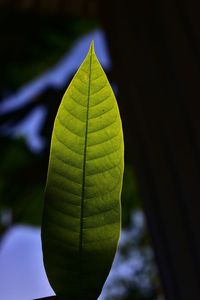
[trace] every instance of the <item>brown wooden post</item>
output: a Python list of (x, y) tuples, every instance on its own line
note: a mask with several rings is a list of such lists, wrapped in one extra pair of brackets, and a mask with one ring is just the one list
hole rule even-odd
[(114, 77), (119, 88), (119, 103), (123, 116), (127, 145), (130, 144), (132, 151), (131, 155), (140, 186), (148, 223), (154, 246), (166, 297), (167, 300), (179, 300), (200, 299), (200, 239), (199, 235), (200, 225), (200, 20), (198, 15), (199, 9), (195, 1), (164, 0), (158, 1), (145, 1), (112, 0), (110, 1), (101, 1), (101, 16), (103, 25), (107, 34), (114, 70)]

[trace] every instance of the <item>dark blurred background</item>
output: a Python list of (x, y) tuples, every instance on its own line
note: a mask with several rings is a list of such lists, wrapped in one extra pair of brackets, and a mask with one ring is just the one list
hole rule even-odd
[(200, 66), (199, 53), (200, 49), (199, 12), (197, 5), (192, 1), (143, 1), (136, 2), (116, 0), (104, 1), (92, 0), (45, 0), (7, 1), (0, 0), (0, 133), (1, 154), (0, 159), (0, 300), (27, 300), (54, 294), (47, 280), (43, 266), (40, 237), (40, 227), (51, 134), (54, 119), (63, 94), (78, 67), (87, 53), (91, 39), (95, 40), (95, 49), (101, 63), (104, 68), (116, 94), (123, 122), (125, 138), (126, 163), (122, 196), (122, 232), (119, 248), (110, 274), (99, 299), (104, 300), (181, 300), (200, 299), (200, 242), (199, 238), (200, 206), (200, 143), (199, 92)]

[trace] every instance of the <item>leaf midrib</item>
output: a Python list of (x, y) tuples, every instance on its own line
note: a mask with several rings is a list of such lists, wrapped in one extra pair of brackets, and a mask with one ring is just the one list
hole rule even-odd
[(80, 228), (79, 247), (80, 266), (80, 269), (82, 269), (82, 253), (83, 235), (83, 225), (84, 207), (85, 189), (85, 184), (86, 174), (85, 176), (86, 170), (86, 165), (87, 147), (87, 143), (88, 129), (88, 125), (89, 107), (90, 94), (91, 82), (91, 74), (92, 56), (92, 48), (93, 46), (91, 45), (90, 53), (89, 72), (88, 91), (87, 103), (86, 118), (85, 138), (84, 148), (83, 163), (83, 169), (82, 184), (81, 203), (80, 222)]

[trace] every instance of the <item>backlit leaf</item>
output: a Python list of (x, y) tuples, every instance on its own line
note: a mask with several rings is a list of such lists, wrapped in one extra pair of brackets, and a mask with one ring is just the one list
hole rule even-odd
[(52, 138), (44, 210), (42, 230), (42, 241), (45, 267), (50, 283), (57, 294), (65, 299), (97, 299), (111, 267), (118, 243), (121, 224), (121, 205), (120, 201), (124, 166), (124, 147), (121, 120), (115, 96), (104, 72), (94, 52), (93, 42), (86, 57), (64, 95), (55, 120)]

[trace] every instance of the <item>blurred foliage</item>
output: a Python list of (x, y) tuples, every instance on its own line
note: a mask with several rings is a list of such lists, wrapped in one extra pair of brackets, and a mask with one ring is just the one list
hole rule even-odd
[[(20, 123), (33, 109), (39, 105), (43, 105), (47, 111), (43, 126), (39, 134), (43, 136), (46, 142), (44, 149), (39, 153), (33, 153), (28, 147), (25, 140), (22, 138), (15, 139), (6, 136), (1, 131), (0, 140), (1, 151), (0, 162), (0, 233), (3, 233), (9, 227), (17, 223), (24, 223), (39, 226), (41, 222), (43, 202), (43, 196), (47, 170), (51, 133), (54, 119), (62, 96), (64, 91), (59, 91), (52, 89), (48, 89), (41, 95), (23, 107), (19, 109), (2, 116), (0, 124), (4, 125), (8, 123), (14, 126)], [(98, 24), (96, 20), (88, 20), (75, 18), (57, 17), (52, 17), (43, 15), (38, 16), (31, 14), (20, 14), (10, 13), (6, 12), (0, 12), (0, 34), (1, 40), (0, 55), (0, 62), (3, 76), (0, 80), (0, 96), (5, 95), (11, 92), (35, 77), (39, 75), (55, 64), (67, 51), (77, 37), (88, 31), (96, 28)], [(122, 222), (125, 229), (130, 227), (133, 210), (141, 209), (141, 203), (136, 179), (132, 167), (127, 162), (125, 170), (123, 190), (122, 191)], [(126, 282), (122, 282), (123, 285), (127, 285), (128, 294), (123, 300), (135, 299), (138, 300), (151, 300), (156, 299), (156, 290), (159, 284), (154, 282), (156, 277), (154, 271), (152, 271), (154, 277), (152, 281), (153, 289), (151, 294), (144, 295), (134, 286), (129, 286)], [(142, 250), (150, 243), (148, 234), (145, 230), (133, 246)], [(122, 254), (126, 257), (129, 245), (122, 249)]]
[(121, 195), (122, 201), (122, 221), (123, 227), (130, 225), (131, 213), (134, 210), (132, 209), (141, 208), (141, 201), (138, 190), (137, 181), (131, 165), (126, 162), (125, 164), (125, 168), (123, 181), (122, 196)]
[(71, 45), (76, 38), (86, 32), (98, 26), (97, 20), (89, 20), (77, 18), (60, 16), (49, 17), (48, 15), (23, 14), (7, 12), (8, 11), (0, 11), (0, 33), (1, 45), (5, 45), (0, 48), (0, 57), (1, 73), (3, 76), (0, 81), (0, 91), (4, 94), (9, 93), (11, 89), (15, 89), (19, 86), (39, 75), (55, 64)]
[[(41, 153), (36, 155), (30, 151), (23, 139), (15, 140), (7, 138), (1, 138), (1, 153), (0, 162), (1, 166), (0, 173), (0, 179), (1, 185), (0, 192), (1, 224), (0, 222), (1, 231), (12, 224), (17, 223), (26, 223), (34, 225), (40, 225), (41, 223), (42, 208), (43, 202), (43, 195), (47, 166), (47, 158)], [(6, 220), (4, 216), (9, 211), (10, 215), (10, 219)]]

